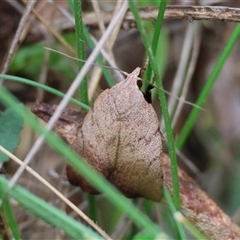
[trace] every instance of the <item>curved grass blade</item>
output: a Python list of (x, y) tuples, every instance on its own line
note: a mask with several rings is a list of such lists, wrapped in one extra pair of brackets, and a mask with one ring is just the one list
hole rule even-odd
[(4, 215), (9, 228), (11, 229), (12, 235), (15, 240), (20, 240), (21, 238), (21, 236), (18, 228), (17, 223), (14, 217), (9, 201), (7, 197), (3, 197), (2, 200), (2, 206)]
[[(83, 37), (83, 30), (82, 11), (81, 0), (74, 0), (72, 6), (73, 6), (75, 21), (75, 29), (76, 41), (77, 57), (80, 59), (85, 59), (85, 51)], [(89, 105), (88, 94), (88, 84), (87, 79), (85, 76), (80, 86), (79, 92), (80, 94), (80, 100), (84, 103), (88, 105)], [(82, 61), (78, 61), (78, 66), (79, 70), (83, 67), (84, 63)]]
[(66, 213), (62, 212), (48, 203), (34, 195), (22, 188), (18, 186), (14, 186), (12, 189), (8, 188), (9, 181), (4, 178), (5, 177), (0, 176), (0, 185), (2, 193), (11, 196), (25, 208), (32, 213), (46, 222), (56, 227), (61, 229), (70, 237), (74, 239), (103, 239), (101, 236), (94, 232), (89, 228), (69, 217)]
[[(0, 74), (0, 78), (6, 79), (7, 80), (14, 81), (22, 83), (39, 88), (40, 88), (46, 91), (56, 95), (56, 96), (63, 97), (65, 96), (65, 94), (55, 89), (45, 85), (28, 79), (10, 75)], [(90, 110), (91, 108), (87, 105), (73, 98), (71, 98), (71, 102), (75, 103), (76, 104), (82, 108), (86, 110)]]

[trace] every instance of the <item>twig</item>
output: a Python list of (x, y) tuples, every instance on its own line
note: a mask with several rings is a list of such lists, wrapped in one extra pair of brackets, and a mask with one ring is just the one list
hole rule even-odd
[[(201, 233), (210, 239), (215, 240), (236, 239), (240, 239), (240, 228), (235, 224), (231, 220), (217, 205), (214, 201), (209, 198), (198, 186), (181, 168), (178, 168), (178, 173), (180, 190), (181, 206), (181, 212)], [(149, 176), (154, 176), (155, 169), (157, 173), (154, 178), (146, 181), (149, 186), (145, 188), (144, 197), (158, 202), (162, 201), (161, 191), (162, 185), (166, 185), (170, 192), (173, 193), (171, 166), (170, 156), (162, 152), (161, 154), (156, 156), (156, 160), (161, 167), (155, 167), (153, 171), (149, 173)], [(62, 119), (64, 119), (64, 123), (59, 121), (55, 128), (63, 138), (70, 144), (73, 149), (77, 150), (79, 154), (84, 154), (80, 148), (80, 144), (74, 144), (78, 141), (73, 137), (80, 130), (70, 132), (63, 129), (70, 129), (65, 127), (72, 123), (72, 119), (76, 117), (76, 110), (69, 110), (69, 111), (62, 115)], [(50, 118), (53, 114), (56, 107), (43, 103), (38, 102), (32, 107), (32, 112), (45, 121), (48, 122)], [(130, 176), (130, 182), (124, 185), (126, 190), (133, 181), (132, 173), (129, 176), (129, 168), (128, 171), (124, 171), (124, 177), (119, 177), (126, 179)], [(140, 168), (134, 168), (134, 172), (137, 177), (138, 186), (142, 184), (141, 174), (138, 174)], [(145, 165), (144, 164), (140, 167), (149, 171), (149, 164)], [(156, 142), (155, 146), (159, 143), (159, 139), (155, 138)], [(71, 111), (75, 112), (71, 117)], [(109, 158), (106, 164), (109, 166)], [(144, 174), (144, 180), (148, 177)], [(156, 121), (156, 125), (158, 128), (158, 121)], [(77, 124), (82, 124), (79, 120)], [(131, 195), (133, 191), (131, 186)], [(129, 166), (129, 162), (125, 163)], [(114, 182), (115, 186), (118, 182)], [(139, 128), (142, 132), (142, 127)], [(75, 175), (74, 178), (79, 177)], [(95, 110), (94, 114), (97, 114)], [(115, 166), (117, 170), (119, 168)]]
[(8, 4), (10, 4), (13, 8), (14, 6), (15, 11), (16, 10), (21, 14), (25, 13), (24, 12), (24, 7), (17, 1), (15, 1), (7, 0)]
[[(50, 53), (49, 51), (45, 50), (44, 52), (44, 56), (43, 65), (41, 69), (41, 71), (39, 77), (39, 83), (46, 84), (49, 67)], [(50, 34), (46, 34), (46, 32), (44, 32), (46, 36), (45, 35), (46, 40), (46, 44), (49, 48), (53, 44), (54, 40), (53, 36)], [(38, 99), (42, 100), (44, 96), (44, 92), (43, 89), (38, 89), (37, 92), (37, 99)], [(52, 15), (51, 16), (50, 21), (50, 25), (53, 21), (53, 18), (55, 10), (56, 10), (56, 6), (54, 4), (54, 8), (55, 7)]]
[(97, 20), (98, 18), (98, 24), (100, 31), (102, 34), (104, 33), (106, 29), (103, 21), (102, 21), (100, 13), (101, 13), (98, 1), (92, 0), (91, 1), (92, 5), (95, 13), (96, 15)]
[[(164, 15), (164, 19), (187, 20), (191, 22), (194, 20), (210, 20), (215, 21), (236, 22), (240, 22), (240, 8), (235, 8), (219, 6), (186, 6), (170, 5), (166, 7), (166, 10)], [(139, 9), (139, 13), (142, 20), (148, 20), (150, 19), (155, 20), (159, 11), (158, 7), (151, 7)], [(85, 13), (83, 19), (85, 24), (97, 26), (97, 20), (94, 13)], [(107, 24), (111, 21), (112, 17), (112, 13), (107, 13), (103, 12), (105, 13), (101, 13), (104, 23)], [(125, 16), (125, 22), (135, 22), (134, 18), (130, 10)]]
[[(187, 20), (191, 22), (194, 20), (209, 20), (213, 21), (234, 22), (240, 22), (240, 8), (234, 8), (219, 6), (187, 6), (169, 5), (166, 9), (164, 17), (165, 20)], [(72, 29), (74, 25), (73, 21), (71, 21), (72, 16), (64, 9), (60, 6), (57, 5), (58, 8), (63, 14), (67, 19), (62, 23), (56, 23), (52, 26), (48, 25), (48, 23), (43, 19), (39, 19), (56, 38), (61, 42), (63, 40), (59, 38), (59, 35), (57, 31)], [(158, 8), (154, 7), (149, 8), (143, 8), (139, 9), (140, 17), (144, 20), (155, 20), (157, 16)], [(98, 20), (94, 12), (84, 12), (83, 15), (83, 22), (87, 25), (98, 27)], [(122, 28), (136, 28), (135, 20), (131, 12), (128, 10), (125, 16), (122, 24)], [(99, 13), (102, 20), (105, 25), (108, 25), (111, 21), (114, 15), (114, 12), (103, 12), (103, 11)], [(36, 14), (35, 10), (32, 14)], [(37, 18), (41, 18), (38, 14)], [(53, 0), (47, 0), (51, 2)]]
[[(194, 20), (205, 20), (224, 21), (239, 22), (240, 20), (240, 9), (238, 8), (234, 8), (219, 6), (179, 6), (175, 5), (177, 6), (169, 6), (167, 7), (165, 12), (164, 19), (176, 19), (193, 21)], [(158, 12), (158, 8), (146, 8), (139, 11), (143, 19), (149, 19), (156, 18)], [(127, 14), (125, 19), (128, 20), (133, 20), (133, 16), (131, 14)]]

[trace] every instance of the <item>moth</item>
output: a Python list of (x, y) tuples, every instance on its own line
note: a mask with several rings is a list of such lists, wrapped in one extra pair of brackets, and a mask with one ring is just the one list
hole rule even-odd
[[(162, 195), (162, 189), (160, 186), (157, 191), (151, 187), (157, 180), (157, 185), (161, 186), (162, 179), (161, 168), (162, 141), (158, 117), (151, 104), (150, 86), (144, 95), (140, 90), (141, 84), (139, 77), (141, 68), (136, 68), (125, 80), (102, 92), (95, 101), (92, 108), (83, 119), (81, 112), (71, 109), (66, 109), (54, 127), (60, 134), (80, 156), (88, 162), (91, 166), (119, 189), (124, 194), (128, 197), (142, 197), (156, 201), (159, 201)], [(69, 165), (67, 165), (66, 172), (68, 179), (73, 185), (80, 186), (82, 190), (94, 194), (98, 194), (98, 191), (93, 187), (83, 178)], [(37, 101), (32, 108), (32, 112), (47, 122), (55, 111), (56, 106), (51, 106)]]

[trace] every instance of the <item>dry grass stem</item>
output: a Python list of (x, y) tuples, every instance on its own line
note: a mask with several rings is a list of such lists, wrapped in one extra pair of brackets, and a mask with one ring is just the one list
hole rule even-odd
[[(46, 84), (48, 72), (49, 68), (50, 52), (46, 50), (44, 52), (44, 58), (42, 68), (41, 67), (41, 72), (39, 78), (39, 83)], [(46, 35), (46, 44), (49, 48), (53, 43), (53, 39), (54, 40), (52, 35)], [(37, 90), (37, 98), (42, 100), (44, 95), (44, 90), (40, 88), (38, 89)], [(54, 18), (51, 18), (51, 22), (53, 19)]]
[[(114, 70), (117, 74), (118, 72), (118, 79), (120, 83), (124, 79), (123, 75), (127, 76), (129, 74), (125, 72), (120, 70), (117, 66), (113, 59), (111, 59), (110, 55), (103, 49), (101, 49), (101, 52), (104, 57), (104, 59), (108, 62), (110, 66), (100, 65), (96, 63), (92, 63), (92, 66), (104, 67), (109, 69), (112, 70)], [(75, 57), (70, 56), (60, 51), (46, 47), (43, 47), (46, 49), (50, 51), (58, 53), (68, 58), (78, 61), (86, 62), (86, 60), (79, 59)], [(94, 37), (93, 40), (97, 45), (97, 42)]]
[(90, 102), (93, 99), (94, 95), (97, 91), (96, 91), (99, 85), (100, 79), (102, 75), (102, 70), (98, 66), (94, 66), (91, 72), (91, 75), (89, 79), (88, 90), (88, 95)]
[[(181, 99), (185, 100), (189, 89), (190, 83), (192, 79), (193, 73), (194, 73), (200, 48), (201, 40), (201, 23), (196, 22), (194, 27), (193, 40), (192, 38), (193, 42), (191, 44), (192, 51), (191, 52), (188, 63), (189, 63), (186, 69), (185, 70), (187, 71), (185, 75), (183, 80), (183, 84), (181, 94)], [(173, 117), (172, 124), (172, 128), (174, 129), (180, 115), (182, 109), (184, 105), (184, 101), (180, 101), (177, 103), (177, 107)]]
[(51, 4), (56, 6), (56, 7), (59, 11), (64, 16), (73, 24), (75, 24), (75, 20), (72, 14), (71, 14), (65, 9), (54, 1), (52, 0), (46, 0)]
[[(172, 86), (170, 91), (173, 96), (181, 96), (181, 92), (182, 86), (184, 83), (186, 70), (189, 63), (190, 56), (193, 43), (194, 40), (195, 26), (196, 25), (188, 23), (187, 29), (186, 31), (180, 58), (178, 68), (175, 75)], [(170, 97), (168, 103), (168, 107), (170, 115), (170, 116), (174, 116), (174, 111), (178, 102), (176, 98)], [(162, 119), (161, 126), (162, 131), (163, 129), (163, 121)]]
[(12, 236), (10, 231), (9, 226), (4, 215), (2, 208), (2, 206), (0, 206), (0, 237), (5, 240), (12, 239)]

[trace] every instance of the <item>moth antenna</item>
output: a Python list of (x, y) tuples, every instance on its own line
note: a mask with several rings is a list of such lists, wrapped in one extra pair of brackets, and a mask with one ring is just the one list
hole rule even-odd
[[(85, 62), (87, 61), (73, 57), (62, 52), (58, 51), (57, 50), (46, 47), (44, 47), (44, 49), (54, 52), (59, 53), (59, 54), (71, 59), (82, 62), (86, 63)], [(124, 75), (126, 76), (129, 75), (125, 72), (119, 69), (120, 68), (112, 67), (108, 66), (95, 63), (92, 63), (93, 66), (103, 67), (107, 69), (115, 70), (120, 72)]]
[[(87, 61), (80, 59), (79, 59), (75, 57), (73, 57), (69, 55), (64, 53), (57, 50), (46, 47), (44, 47), (44, 49), (54, 52), (59, 53), (59, 54), (71, 59), (78, 61), (85, 62)], [(107, 69), (115, 70), (121, 72), (124, 76), (128, 77), (127, 76), (130, 74), (126, 72), (121, 70), (121, 69), (114, 67), (112, 67), (108, 66), (95, 63), (92, 63), (93, 66), (103, 67)], [(140, 80), (142, 80), (141, 78)]]

